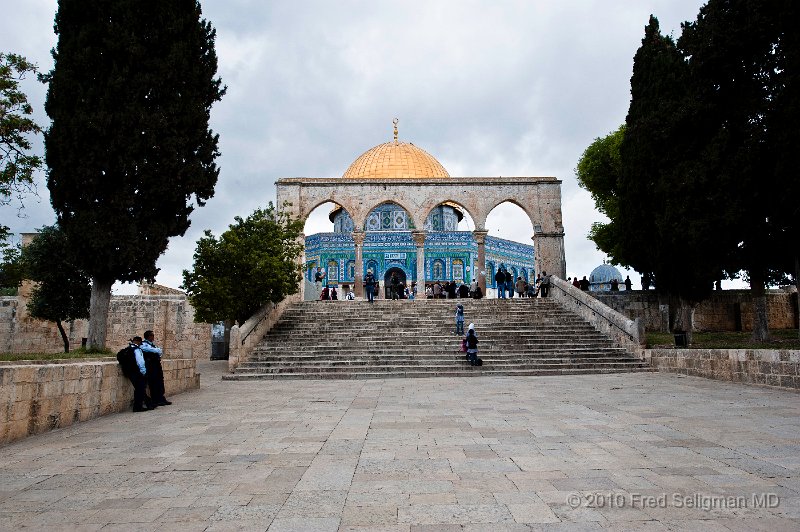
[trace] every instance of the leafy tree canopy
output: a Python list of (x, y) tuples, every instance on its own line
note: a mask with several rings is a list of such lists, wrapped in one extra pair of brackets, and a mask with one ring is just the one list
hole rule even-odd
[(236, 216), (235, 223), (217, 239), (209, 230), (197, 243), (192, 271), (184, 271), (182, 288), (187, 291), (189, 300), (195, 309), (195, 319), (200, 322), (213, 322), (235, 320), (242, 324), (267, 302), (279, 303), (286, 296), (297, 292), (301, 276), (298, 259), (303, 247), (299, 240), (303, 230), (303, 223), (279, 211), (270, 203), (267, 209), (259, 209), (245, 219)]
[(0, 243), (0, 295), (16, 295), (23, 278), (23, 270), (20, 258), (21, 253), (19, 244), (14, 246)]
[[(28, 154), (31, 148), (30, 135), (39, 133), (41, 129), (32, 119), (33, 109), (18, 84), (28, 75), (36, 73), (36, 66), (20, 55), (0, 53), (0, 205), (8, 204), (14, 196), (21, 200), (24, 195), (34, 190), (34, 172), (41, 167), (42, 161), (40, 157)], [(0, 224), (0, 242), (8, 237), (8, 228)]]
[(609, 222), (605, 223), (597, 222), (593, 223), (588, 237), (596, 243), (598, 247), (611, 257), (615, 264), (621, 264), (620, 259), (625, 255), (615, 247), (621, 240), (621, 233), (619, 227), (620, 182), (622, 174), (620, 155), (620, 147), (624, 138), (625, 124), (605, 137), (598, 138), (584, 151), (575, 170), (580, 186), (590, 192), (598, 210), (609, 218)]
[(54, 322), (60, 331), (66, 352), (69, 352), (69, 341), (61, 322), (88, 318), (91, 289), (90, 280), (75, 264), (74, 252), (70, 247), (64, 233), (56, 226), (40, 228), (39, 234), (22, 250), (21, 260), (25, 277), (37, 283), (31, 294), (27, 307), (32, 317)]

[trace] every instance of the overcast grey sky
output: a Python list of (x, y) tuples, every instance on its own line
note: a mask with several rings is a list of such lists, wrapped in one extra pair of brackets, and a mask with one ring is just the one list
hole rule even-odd
[[(579, 188), (573, 171), (582, 152), (595, 138), (606, 135), (624, 121), (629, 102), (632, 61), (651, 13), (658, 17), (663, 32), (679, 35), (681, 22), (695, 19), (702, 0), (443, 1), (316, 1), (202, 0), (204, 16), (216, 27), (220, 74), (229, 92), (212, 110), (212, 129), (220, 134), (221, 172), (214, 199), (193, 213), (191, 227), (184, 237), (171, 239), (168, 251), (160, 258), (158, 282), (176, 288), (181, 282), (181, 270), (191, 267), (195, 242), (206, 228), (219, 235), (236, 215), (245, 216), (275, 198), (274, 182), (281, 177), (339, 177), (363, 151), (391, 139), (392, 118), (399, 117), (400, 140), (409, 141), (431, 153), (454, 176), (554, 176), (562, 180), (562, 202), (568, 275), (586, 275), (605, 258), (586, 237), (591, 223), (601, 219), (588, 193)], [(24, 54), (44, 71), (50, 70), (56, 0), (0, 0), (0, 51)], [(55, 221), (42, 173), (39, 177), (39, 199), (27, 198), (21, 219), (15, 206), (0, 207), (0, 219), (15, 232), (28, 232)], [(489, 218), (490, 234), (530, 244), (533, 230), (529, 221), (518, 207), (498, 207)], [(25, 86), (41, 126), (49, 124), (43, 109), (45, 87), (31, 80)], [(307, 235), (324, 228), (323, 216), (312, 216), (306, 227)]]

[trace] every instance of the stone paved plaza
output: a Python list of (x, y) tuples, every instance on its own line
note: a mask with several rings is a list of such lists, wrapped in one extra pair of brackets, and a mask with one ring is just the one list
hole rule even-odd
[(0, 449), (0, 528), (84, 530), (530, 530), (800, 530), (800, 397), (796, 393), (659, 373), (552, 377), (504, 377), (323, 381), (221, 382), (225, 362), (201, 363), (201, 390), (174, 397), (172, 406), (141, 414), (116, 414), (10, 444)]

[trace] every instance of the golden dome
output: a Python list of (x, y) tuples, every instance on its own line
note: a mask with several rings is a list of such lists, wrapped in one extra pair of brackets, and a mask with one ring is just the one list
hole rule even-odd
[(411, 143), (401, 142), (394, 140), (374, 147), (364, 153), (353, 162), (344, 174), (343, 178), (359, 179), (410, 178), (449, 178), (450, 176), (443, 166), (431, 155)]

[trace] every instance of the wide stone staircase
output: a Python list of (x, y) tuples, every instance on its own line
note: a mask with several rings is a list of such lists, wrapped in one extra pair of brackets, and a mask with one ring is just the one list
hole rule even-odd
[[(371, 378), (497, 375), (551, 375), (651, 371), (647, 364), (614, 343), (576, 315), (564, 309), (552, 299), (515, 299), (508, 300), (378, 300), (371, 304), (365, 301), (321, 301), (297, 303), (287, 308), (279, 321), (265, 336), (248, 361), (242, 362), (234, 372), (223, 377), (228, 380), (273, 379), (348, 379)], [(481, 367), (470, 366), (460, 349), (461, 337), (455, 334), (454, 307), (459, 303), (464, 304), (465, 324), (474, 323), (479, 340), (478, 351), (484, 363)]]

